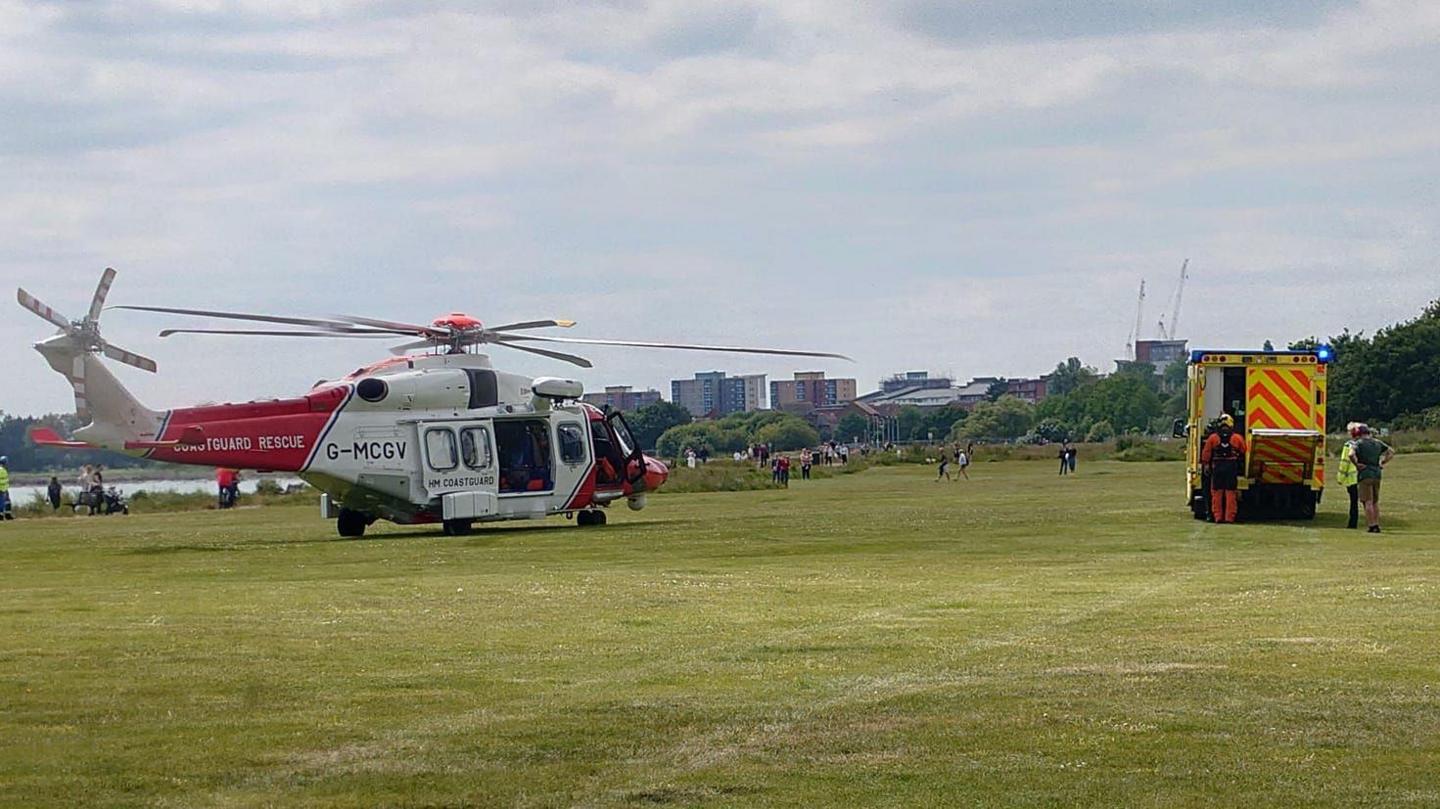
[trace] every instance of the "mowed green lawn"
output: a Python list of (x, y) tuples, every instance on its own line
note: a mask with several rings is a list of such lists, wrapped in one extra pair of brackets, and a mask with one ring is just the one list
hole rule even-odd
[(1071, 479), (1036, 461), (977, 465), (969, 482), (932, 483), (933, 468), (887, 468), (772, 492), (658, 496), (643, 513), (613, 510), (609, 527), (584, 530), (562, 520), (488, 527), (465, 539), (380, 524), (363, 541), (339, 540), (311, 507), (0, 524), (0, 803), (16, 806), (458, 806), (513, 805), (1438, 806), (1440, 793), (1440, 454), (1399, 458), (1386, 477), (1387, 534), (1343, 531), (1343, 491), (1332, 491), (1314, 524), (1202, 525), (1184, 511), (1178, 464), (1088, 463)]

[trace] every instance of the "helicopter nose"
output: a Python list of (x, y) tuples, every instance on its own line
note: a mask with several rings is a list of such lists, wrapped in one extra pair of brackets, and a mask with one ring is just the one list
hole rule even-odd
[(665, 483), (668, 478), (669, 472), (668, 466), (663, 462), (645, 455), (646, 470), (644, 477), (646, 491), (655, 491)]

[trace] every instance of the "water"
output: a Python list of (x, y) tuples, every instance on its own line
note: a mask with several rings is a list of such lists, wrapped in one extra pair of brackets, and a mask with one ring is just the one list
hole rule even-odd
[[(156, 480), (107, 482), (106, 487), (114, 486), (124, 497), (129, 498), (135, 491), (185, 493), (201, 492), (218, 495), (217, 485), (213, 479), (194, 479), (160, 479)], [(10, 493), (13, 504), (17, 506), (28, 504), (37, 497), (45, 497), (47, 489), (46, 485), (34, 486), (11, 486)], [(252, 476), (243, 476), (239, 486), (242, 495), (253, 494), (260, 479), (272, 480), (283, 489), (302, 482), (298, 477), (274, 477), (256, 478)], [(62, 479), (64, 490), (73, 497), (79, 487)]]

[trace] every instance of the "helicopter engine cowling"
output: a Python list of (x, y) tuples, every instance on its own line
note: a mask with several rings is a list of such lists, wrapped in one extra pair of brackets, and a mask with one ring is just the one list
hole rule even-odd
[(420, 371), (407, 371), (366, 377), (356, 381), (356, 399), (351, 406), (358, 410), (466, 410), (470, 401), (470, 379), (463, 369), (435, 369)]

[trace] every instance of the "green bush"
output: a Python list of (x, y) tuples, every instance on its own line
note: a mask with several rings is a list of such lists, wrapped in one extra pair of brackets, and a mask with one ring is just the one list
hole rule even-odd
[(283, 488), (276, 481), (269, 479), (262, 479), (257, 482), (255, 494), (263, 496), (272, 496), (284, 494)]
[[(1176, 461), (1185, 459), (1185, 445), (1180, 442), (1169, 442), (1159, 443), (1147, 441), (1128, 439), (1122, 439), (1116, 443), (1118, 451), (1112, 456), (1114, 460), (1132, 462)], [(1120, 448), (1121, 442), (1127, 445)]]
[(1092, 424), (1086, 436), (1086, 441), (1091, 443), (1104, 442), (1109, 440), (1114, 437), (1115, 431), (1109, 420), (1101, 420)]

